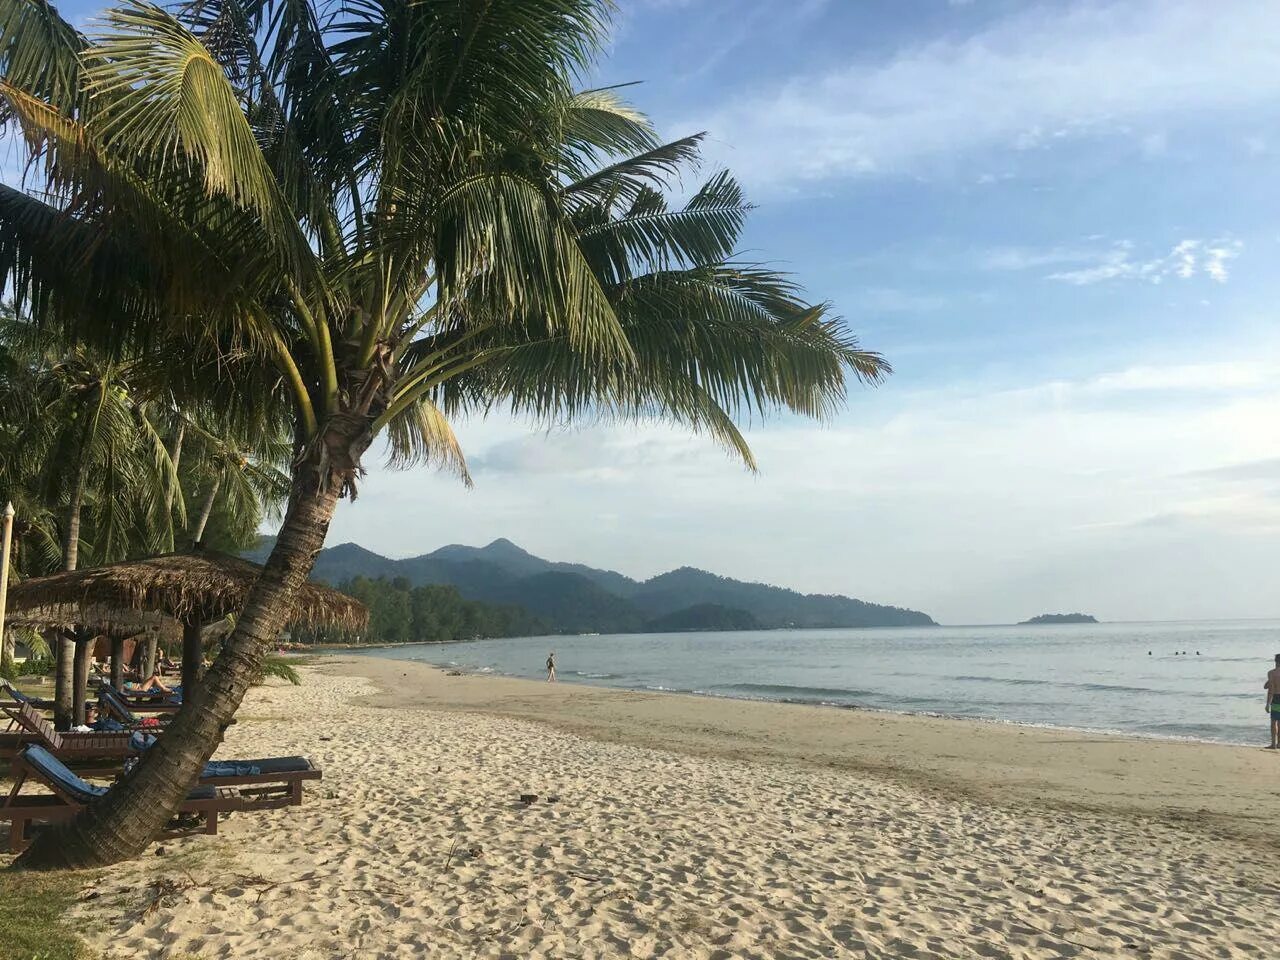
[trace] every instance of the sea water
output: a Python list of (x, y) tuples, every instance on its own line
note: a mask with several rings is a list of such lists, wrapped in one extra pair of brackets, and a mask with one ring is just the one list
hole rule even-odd
[(555, 650), (560, 682), (949, 716), (1140, 735), (1242, 743), (1267, 742), (1264, 679), (1280, 649), (1280, 622), (1238, 621), (1080, 625), (804, 630), (534, 637), (401, 646), (358, 651), (367, 655), (424, 661), (453, 669), (543, 679), (547, 654)]

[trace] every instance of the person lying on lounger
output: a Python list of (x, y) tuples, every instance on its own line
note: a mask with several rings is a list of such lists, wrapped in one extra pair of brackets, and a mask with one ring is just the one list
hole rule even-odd
[(153, 673), (147, 680), (140, 682), (126, 682), (124, 686), (125, 691), (131, 693), (138, 693), (159, 692), (167, 695), (172, 694), (173, 690), (162, 682), (158, 673)]

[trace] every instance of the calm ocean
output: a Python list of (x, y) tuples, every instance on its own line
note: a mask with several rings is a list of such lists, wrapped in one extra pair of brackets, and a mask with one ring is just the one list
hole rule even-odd
[(508, 639), (363, 650), (365, 655), (422, 661), (465, 670), (541, 679), (546, 654), (554, 648), (561, 682), (942, 715), (1143, 735), (1244, 743), (1265, 742), (1268, 736), (1262, 682), (1280, 648), (1280, 622), (1239, 621), (1011, 627), (1007, 626), (612, 635)]

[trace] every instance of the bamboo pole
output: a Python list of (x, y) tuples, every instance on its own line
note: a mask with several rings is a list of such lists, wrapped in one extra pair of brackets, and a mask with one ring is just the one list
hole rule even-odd
[(6, 505), (3, 514), (2, 544), (0, 542), (0, 652), (8, 649), (4, 642), (6, 635), (5, 617), (11, 549), (12, 529), (15, 511), (11, 502)]

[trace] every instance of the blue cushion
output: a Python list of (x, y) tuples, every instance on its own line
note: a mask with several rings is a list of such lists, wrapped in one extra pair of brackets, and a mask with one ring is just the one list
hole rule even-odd
[[(30, 765), (41, 773), (49, 783), (56, 784), (63, 792), (86, 804), (108, 793), (107, 788), (92, 785), (78, 776), (44, 748), (37, 745), (31, 745), (24, 750), (23, 757)], [(209, 786), (198, 786), (188, 794), (187, 800), (199, 800), (214, 799), (217, 795), (216, 788)]]
[(95, 786), (86, 782), (44, 748), (38, 745), (30, 745), (23, 753), (23, 757), (32, 767), (40, 772), (49, 783), (55, 785), (65, 793), (83, 803), (88, 803), (106, 794), (106, 788)]
[(109, 684), (103, 683), (99, 688), (99, 703), (107, 706), (109, 710), (123, 721), (130, 724), (138, 723), (139, 719), (120, 698), (117, 691)]
[(218, 762), (210, 762), (205, 765), (202, 776), (206, 778), (215, 777), (234, 777), (255, 776), (262, 772), (258, 766), (251, 762), (239, 761), (222, 761)]
[(147, 735), (139, 731), (133, 733), (129, 739), (128, 745), (131, 751), (140, 753), (150, 748), (156, 741), (156, 737)]
[(258, 767), (261, 773), (268, 774), (273, 774), (304, 771), (312, 769), (310, 761), (303, 757), (293, 756), (249, 760), (244, 762), (250, 763)]

